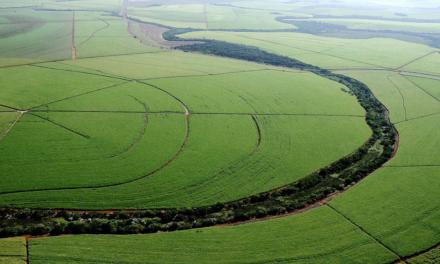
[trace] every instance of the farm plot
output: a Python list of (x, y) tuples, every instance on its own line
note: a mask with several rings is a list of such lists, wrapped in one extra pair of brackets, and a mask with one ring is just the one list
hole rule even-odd
[[(7, 19), (2, 23), (0, 32), (4, 32), (0, 37), (0, 52), (2, 55), (0, 59), (0, 66), (23, 64), (34, 62), (69, 58), (71, 54), (72, 30), (72, 12), (42, 12), (37, 14), (25, 10), (15, 14), (10, 11), (8, 12), (4, 11), (0, 12), (3, 19)], [(50, 20), (43, 19), (46, 17), (54, 17)]]
[[(0, 196), (0, 203), (31, 207), (56, 207), (101, 209), (106, 208), (127, 208), (180, 207), (213, 204), (217, 202), (233, 200), (273, 188), (294, 181), (323, 166), (351, 152), (365, 141), (370, 132), (363, 119), (356, 117), (308, 117), (286, 116), (259, 116), (255, 119), (248, 115), (190, 115), (190, 137), (181, 154), (168, 166), (152, 176), (132, 183), (106, 188), (20, 193)], [(314, 156), (313, 160), (308, 158)]]
[(409, 259), (408, 263), (413, 264), (434, 264), (439, 262), (440, 260), (440, 246), (437, 247), (425, 253), (415, 257)]
[[(30, 190), (37, 190), (82, 187), (93, 187), (124, 183), (142, 177), (159, 168), (169, 160), (179, 149), (185, 137), (185, 123), (183, 115), (179, 116), (114, 113), (62, 113), (49, 112), (25, 114), (10, 132), (2, 141), (0, 147), (1, 153), (9, 153), (0, 157), (2, 181), (0, 187), (2, 193)], [(17, 182), (17, 178), (23, 179)]]
[(396, 74), (395, 72), (383, 71), (344, 71), (343, 74), (350, 76), (366, 83), (372, 90), (382, 101), (389, 108), (392, 121), (396, 123), (421, 117), (433, 114), (440, 112), (440, 104), (436, 97), (432, 96), (429, 92), (433, 90), (438, 90), (434, 84), (419, 81), (412, 77)]
[(2, 84), (2, 91), (0, 94), (0, 104), (2, 104), (21, 109), (28, 109), (47, 105), (51, 103), (61, 101), (87, 93), (112, 88), (125, 82), (123, 81), (101, 76), (84, 75), (80, 73), (59, 71), (33, 66), (20, 66), (0, 69), (0, 81)]
[(435, 75), (440, 75), (440, 53), (437, 52), (423, 58), (408, 65), (401, 70), (406, 71), (410, 71), (423, 73)]
[(267, 70), (242, 73), (225, 74), (214, 76), (171, 78), (147, 81), (150, 83), (168, 91), (186, 102), (191, 111), (205, 113), (253, 113), (307, 115), (330, 115), (364, 116), (364, 111), (359, 105), (355, 97), (343, 91), (344, 86), (307, 72), (287, 72), (275, 70)]
[[(237, 226), (204, 229), (147, 235), (110, 236), (106, 235), (98, 236), (85, 235), (42, 238), (31, 240), (30, 263), (78, 263), (103, 262), (144, 263), (146, 259), (151, 263), (193, 263), (196, 259), (197, 263), (332, 263), (387, 263), (396, 258), (390, 252), (375, 241), (360, 231), (345, 219), (328, 208), (323, 207), (304, 214)], [(112, 248), (112, 254), (109, 254), (108, 248)]]
[(114, 55), (136, 53), (151, 52), (158, 51), (159, 48), (142, 43), (130, 35), (130, 28), (125, 20), (95, 14), (95, 15), (87, 13), (91, 18), (82, 21), (80, 20), (75, 23), (75, 45), (78, 58)]
[(253, 46), (257, 46), (271, 52), (291, 57), (307, 63), (325, 68), (335, 69), (348, 68), (396, 68), (410, 61), (418, 58), (434, 51), (435, 50), (423, 45), (405, 42), (392, 39), (379, 38), (363, 39), (343, 39), (317, 36), (308, 34), (296, 33), (291, 32), (281, 33), (249, 32), (226, 32), (201, 31), (184, 34), (181, 37), (190, 38), (204, 38), (221, 40), (241, 44)]
[(25, 264), (27, 256), (26, 255), (26, 243), (25, 239), (21, 237), (16, 237), (18, 238), (10, 238), (0, 239), (0, 264)]
[(281, 29), (294, 28), (294, 26), (274, 20), (279, 14), (274, 14), (270, 12), (253, 9), (248, 9), (238, 8), (231, 6), (224, 6), (204, 4), (191, 4), (173, 5), (166, 5), (152, 6), (147, 8), (131, 7), (127, 10), (130, 17), (147, 22), (156, 23), (172, 27), (185, 28), (208, 29), (256, 29), (260, 30), (269, 29)]
[(219, 58), (203, 55), (193, 54), (177, 51), (163, 51), (165, 52), (150, 53), (135, 55), (130, 55), (112, 56), (100, 58), (91, 58), (78, 60), (74, 62), (66, 61), (55, 63), (46, 63), (40, 65), (54, 68), (68, 70), (123, 77), (129, 79), (149, 79), (195, 75), (205, 75), (258, 70), (275, 68), (266, 65), (251, 63), (238, 60)]

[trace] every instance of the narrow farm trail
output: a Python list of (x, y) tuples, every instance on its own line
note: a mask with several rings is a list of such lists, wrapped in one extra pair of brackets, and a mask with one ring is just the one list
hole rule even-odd
[(92, 32), (88, 37), (77, 45), (76, 44), (75, 51), (77, 46), (78, 47), (79, 47), (85, 44), (89, 41), (96, 36), (96, 34), (110, 27), (110, 25), (106, 20), (99, 18), (99, 22), (100, 21), (104, 23), (104, 26), (101, 27)]
[(393, 81), (391, 77), (395, 75), (393, 74), (391, 74), (386, 76), (387, 79), (398, 92), (400, 96), (402, 102), (402, 106), (404, 111), (404, 121), (407, 121), (408, 119), (407, 114), (407, 110), (406, 106), (405, 97), (402, 92), (399, 86)]

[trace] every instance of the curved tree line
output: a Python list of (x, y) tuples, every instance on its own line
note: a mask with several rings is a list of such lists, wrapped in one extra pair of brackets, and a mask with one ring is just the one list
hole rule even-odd
[(338, 82), (347, 87), (350, 93), (356, 97), (359, 103), (366, 110), (366, 122), (372, 131), (372, 135), (359, 149), (335, 162), (293, 183), (265, 192), (234, 201), (219, 203), (214, 205), (191, 208), (172, 208), (106, 211), (74, 211), (59, 209), (55, 210), (6, 208), (0, 209), (0, 236), (35, 235), (86, 234), (121, 234), (150, 233), (160, 231), (170, 231), (204, 227), (222, 224), (236, 223), (271, 216), (281, 215), (303, 209), (350, 187), (380, 167), (394, 156), (398, 142), (398, 133), (389, 118), (388, 111), (384, 105), (376, 98), (365, 84), (355, 79), (320, 68), (291, 58), (270, 53), (254, 47), (213, 40), (203, 40), (197, 39), (185, 40), (181, 39), (176, 35), (194, 30), (190, 29), (171, 29), (162, 36), (169, 41), (189, 41), (190, 45), (181, 46), (175, 48), (188, 52), (195, 52), (237, 59), (312, 72), (327, 79)]

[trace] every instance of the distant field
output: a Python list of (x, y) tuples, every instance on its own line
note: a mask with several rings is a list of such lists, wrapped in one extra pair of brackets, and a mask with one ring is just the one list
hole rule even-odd
[(421, 57), (435, 50), (424, 45), (416, 44), (390, 39), (381, 38), (361, 39), (344, 39), (316, 36), (308, 34), (296, 33), (271, 33), (249, 32), (226, 32), (200, 31), (181, 35), (186, 38), (210, 38), (242, 44), (259, 47), (271, 52), (287, 56), (315, 65), (325, 68), (335, 69), (348, 68), (397, 68), (411, 60)]
[[(31, 263), (89, 263), (99, 261), (126, 263), (145, 263), (146, 258), (151, 263), (190, 263), (196, 259), (198, 263), (342, 263), (387, 263), (394, 259), (393, 255), (346, 220), (330, 209), (324, 207), (302, 214), (261, 222), (237, 226), (201, 229), (149, 235), (121, 236), (94, 236), (90, 235), (57, 237), (36, 239), (31, 241), (30, 249), (30, 257)], [(112, 254), (108, 254), (108, 248), (112, 248)]]
[(189, 27), (199, 29), (280, 29), (293, 28), (293, 26), (276, 21), (275, 19), (277, 15), (254, 9), (248, 9), (236, 8), (228, 6), (193, 4), (190, 5), (186, 4), (181, 5), (173, 4), (168, 5), (162, 5), (145, 8), (129, 8), (129, 16), (143, 21), (160, 24), (173, 27), (185, 28)]

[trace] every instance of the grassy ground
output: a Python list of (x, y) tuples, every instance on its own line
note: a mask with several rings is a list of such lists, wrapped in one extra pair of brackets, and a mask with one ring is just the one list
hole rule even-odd
[[(192, 263), (196, 259), (198, 263), (349, 263), (384, 263), (390, 261), (395, 257), (384, 248), (333, 211), (324, 207), (304, 214), (267, 221), (232, 227), (212, 228), (178, 232), (148, 235), (122, 236), (69, 236), (37, 239), (31, 241), (31, 254), (30, 258), (32, 263), (87, 263), (98, 261), (112, 263), (175, 263)], [(108, 254), (108, 248), (112, 248), (112, 254)]]

